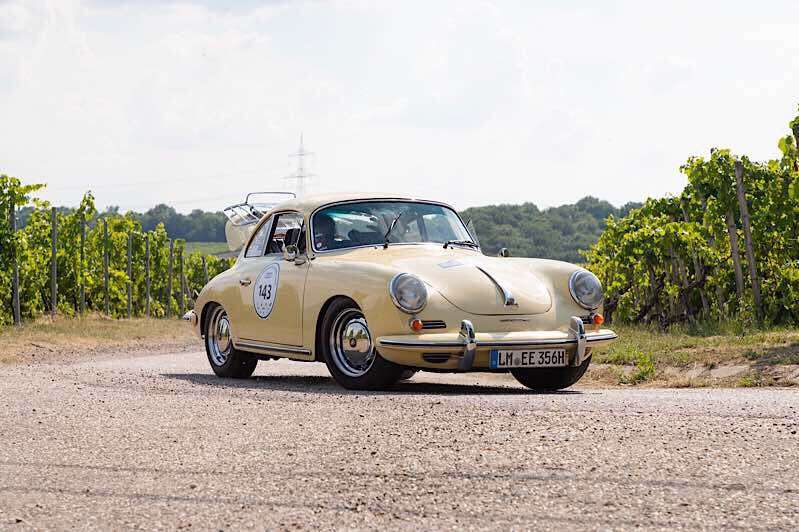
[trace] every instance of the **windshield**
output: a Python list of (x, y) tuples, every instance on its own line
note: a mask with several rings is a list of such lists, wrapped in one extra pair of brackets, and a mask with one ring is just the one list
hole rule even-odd
[(368, 245), (383, 245), (393, 220), (397, 220), (388, 237), (388, 243), (417, 243), (430, 242), (443, 244), (452, 241), (472, 241), (469, 233), (456, 213), (447, 207), (426, 203), (391, 201), (373, 201), (332, 205), (317, 212), (312, 219), (314, 250), (321, 251), (339, 249)]

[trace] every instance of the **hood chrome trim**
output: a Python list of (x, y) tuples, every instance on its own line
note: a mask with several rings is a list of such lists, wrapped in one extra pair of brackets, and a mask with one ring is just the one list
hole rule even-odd
[(504, 300), (504, 306), (517, 306), (518, 304), (515, 299), (512, 293), (498, 282), (495, 278), (484, 269), (482, 267), (475, 265), (475, 267), (490, 279), (500, 292)]

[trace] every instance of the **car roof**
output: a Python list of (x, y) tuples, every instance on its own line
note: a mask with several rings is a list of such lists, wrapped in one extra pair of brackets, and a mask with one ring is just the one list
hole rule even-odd
[(364, 201), (386, 200), (405, 201), (417, 201), (433, 203), (442, 205), (453, 208), (445, 202), (416, 198), (406, 194), (384, 193), (361, 193), (346, 193), (309, 195), (301, 198), (293, 199), (283, 202), (273, 207), (270, 212), (282, 210), (292, 210), (301, 212), (308, 215), (315, 210), (320, 207), (331, 204), (363, 200)]

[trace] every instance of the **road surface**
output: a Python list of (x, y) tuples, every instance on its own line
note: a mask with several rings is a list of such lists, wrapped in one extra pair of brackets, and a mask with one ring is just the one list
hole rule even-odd
[(402, 529), (719, 529), (795, 529), (799, 518), (799, 389), (669, 390), (629, 388), (587, 389), (549, 395), (532, 394), (502, 376), (419, 374), (390, 393), (355, 393), (337, 388), (321, 364), (261, 362), (254, 378), (243, 382), (213, 378), (202, 353), (142, 357), (133, 355), (64, 364), (4, 365), (0, 369), (0, 529), (231, 529), (397, 528)]

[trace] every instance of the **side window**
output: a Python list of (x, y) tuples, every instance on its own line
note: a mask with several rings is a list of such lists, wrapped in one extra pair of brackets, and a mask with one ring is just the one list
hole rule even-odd
[(284, 244), (298, 244), (303, 224), (303, 218), (301, 214), (297, 213), (283, 213), (278, 215), (275, 221), (275, 229), (267, 247), (267, 253), (271, 254), (282, 253)]
[(272, 219), (269, 219), (258, 228), (257, 232), (252, 239), (245, 253), (246, 258), (258, 257), (263, 256), (265, 251), (267, 240), (269, 236), (272, 225)]

